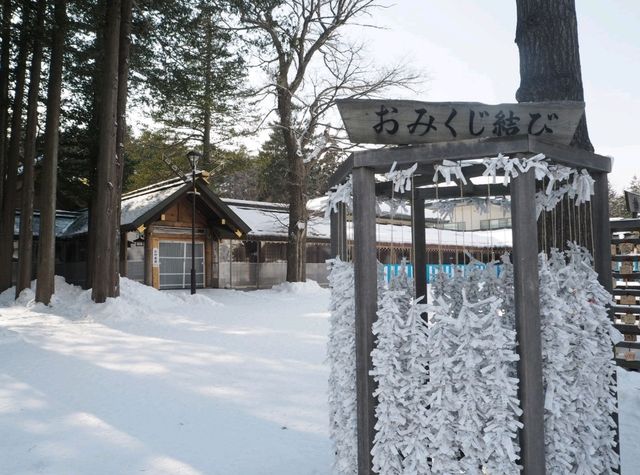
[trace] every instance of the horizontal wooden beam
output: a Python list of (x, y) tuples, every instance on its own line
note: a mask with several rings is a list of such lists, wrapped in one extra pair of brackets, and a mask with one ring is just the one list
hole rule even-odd
[(471, 139), (454, 142), (441, 142), (428, 144), (387, 148), (354, 152), (353, 167), (371, 167), (377, 172), (386, 172), (395, 161), (399, 167), (411, 166), (415, 163), (422, 164), (431, 164), (438, 163), (444, 160), (459, 160), (489, 157), (497, 156), (498, 153), (509, 154), (529, 151), (529, 143), (527, 134), (507, 137)]
[(328, 184), (329, 188), (335, 187), (340, 184), (351, 174), (353, 166), (353, 154), (351, 154), (346, 160), (341, 163), (333, 174), (329, 177)]
[(633, 219), (613, 220), (610, 221), (610, 228), (612, 232), (625, 231), (640, 231), (640, 219), (636, 218), (631, 218)]
[(518, 153), (544, 154), (553, 162), (576, 168), (585, 168), (591, 171), (600, 172), (611, 172), (611, 158), (550, 141), (539, 137), (528, 135), (517, 135), (515, 136), (471, 139), (454, 142), (444, 142), (360, 151), (353, 153), (353, 167), (370, 167), (378, 173), (387, 172), (395, 161), (399, 167), (412, 166), (415, 162), (421, 165), (438, 163), (444, 160), (458, 160), (475, 159), (495, 156), (499, 153), (507, 155)]
[(553, 162), (578, 169), (585, 168), (589, 171), (611, 173), (611, 158), (566, 145), (559, 144), (540, 137), (529, 135), (529, 151), (536, 154), (542, 153)]

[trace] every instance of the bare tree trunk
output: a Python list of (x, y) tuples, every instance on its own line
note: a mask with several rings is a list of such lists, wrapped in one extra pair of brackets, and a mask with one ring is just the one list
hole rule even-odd
[(99, 150), (97, 158), (95, 214), (93, 218), (94, 246), (92, 270), (92, 299), (98, 303), (104, 302), (106, 298), (115, 294), (115, 290), (113, 286), (114, 278), (110, 275), (112, 254), (117, 253), (115, 229), (116, 211), (113, 206), (116, 183), (116, 157), (118, 70), (121, 0), (107, 1), (104, 43), (104, 55), (102, 71), (102, 83), (99, 113)]
[(121, 238), (120, 225), (121, 211), (120, 204), (123, 184), (124, 156), (124, 146), (126, 135), (126, 113), (128, 90), (129, 58), (131, 39), (131, 18), (132, 0), (122, 0), (121, 11), (118, 68), (117, 116), (116, 149), (116, 182), (112, 205), (115, 212), (115, 221), (114, 225), (116, 238), (116, 242), (112, 256), (110, 275), (112, 279), (113, 296), (118, 296), (120, 292), (119, 280), (120, 272), (120, 260)]
[[(516, 97), (519, 102), (538, 101), (570, 100), (583, 101), (584, 97), (581, 73), (575, 0), (516, 0), (517, 12), (516, 42), (520, 53), (520, 71), (521, 81)], [(539, 219), (541, 248), (550, 249), (554, 245), (564, 248), (564, 243), (571, 235), (578, 240), (575, 232), (570, 229), (569, 220), (556, 218), (555, 224), (552, 213), (544, 212)], [(572, 203), (567, 203), (567, 215), (586, 216), (583, 226), (584, 232), (580, 234), (580, 244), (590, 247), (591, 240), (590, 229), (590, 213), (586, 206), (575, 207)], [(594, 150), (589, 138), (585, 116), (583, 116), (570, 145), (590, 151)]]
[(1, 202), (3, 194), (6, 156), (7, 127), (9, 102), (8, 94), (10, 69), (10, 53), (11, 31), (12, 0), (4, 0), (3, 5), (2, 28), (2, 46), (0, 49), (0, 210), (2, 206)]
[(25, 80), (30, 31), (30, 19), (31, 13), (30, 2), (25, 2), (23, 9), (20, 38), (18, 49), (18, 55), (16, 63), (14, 99), (11, 124), (11, 134), (7, 156), (2, 204), (2, 214), (0, 224), (0, 292), (12, 286), (12, 276), (13, 242), (15, 219), (15, 212), (17, 197), (17, 190), (16, 186), (22, 128), (22, 116)]
[(47, 92), (47, 106), (41, 192), (39, 244), (36, 291), (36, 301), (49, 304), (52, 295), (55, 291), (54, 281), (55, 269), (55, 221), (56, 203), (60, 108), (64, 46), (67, 23), (66, 8), (66, 0), (56, 0), (54, 13), (55, 23), (52, 42), (49, 78)]
[(33, 234), (32, 224), (33, 220), (34, 194), (34, 164), (36, 153), (36, 143), (38, 123), (38, 99), (41, 76), (41, 66), (43, 53), (42, 38), (42, 32), (44, 28), (44, 21), (46, 0), (38, 0), (36, 14), (36, 27), (33, 37), (33, 51), (30, 72), (30, 78), (28, 96), (27, 119), (25, 142), (24, 146), (22, 196), (19, 242), (19, 252), (16, 285), (16, 299), (22, 290), (30, 287), (32, 274)]
[(306, 280), (306, 240), (307, 212), (305, 195), (306, 185), (306, 172), (293, 127), (292, 120), (291, 98), (290, 91), (283, 86), (278, 93), (278, 109), (285, 146), (287, 153), (288, 167), (287, 180), (289, 196), (289, 217), (287, 251), (287, 273), (286, 278), (288, 282), (301, 282)]

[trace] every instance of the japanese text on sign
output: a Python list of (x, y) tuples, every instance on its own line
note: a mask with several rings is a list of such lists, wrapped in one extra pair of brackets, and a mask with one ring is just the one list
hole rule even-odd
[(369, 143), (397, 143), (401, 144), (449, 141), (485, 137), (505, 137), (525, 134), (546, 138), (561, 143), (569, 144), (577, 125), (584, 112), (584, 103), (567, 101), (542, 103), (526, 103), (489, 105), (478, 103), (430, 103), (414, 101), (344, 100), (338, 104), (344, 122), (352, 142)]

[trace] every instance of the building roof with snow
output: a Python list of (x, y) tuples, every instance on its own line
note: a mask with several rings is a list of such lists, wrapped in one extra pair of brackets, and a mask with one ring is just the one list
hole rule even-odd
[[(261, 240), (283, 241), (287, 239), (288, 231), (288, 204), (235, 199), (220, 198), (211, 191), (204, 179), (198, 178), (196, 182), (201, 197), (211, 206), (231, 220), (234, 226), (243, 231), (243, 235), (250, 239)], [(192, 185), (179, 179), (172, 179), (142, 188), (123, 195), (121, 206), (121, 226), (123, 231), (133, 230), (158, 216), (181, 196), (190, 191)], [(426, 227), (427, 244), (436, 246), (477, 247), (511, 247), (511, 230), (477, 231), (456, 231)], [(410, 214), (400, 211), (390, 218), (390, 214), (383, 202), (381, 211), (384, 218), (376, 227), (377, 240), (381, 243), (411, 244)], [(323, 213), (327, 198), (317, 198), (309, 201), (310, 218), (308, 224), (307, 235), (309, 242), (327, 242), (330, 238), (330, 223)], [(88, 214), (86, 210), (75, 214), (70, 223), (56, 231), (61, 238), (69, 238), (87, 233), (88, 227)], [(428, 221), (435, 223), (438, 217), (434, 211), (426, 210)], [(353, 232), (350, 221), (347, 225), (348, 238), (352, 240)], [(231, 239), (237, 239), (238, 235), (220, 236)]]

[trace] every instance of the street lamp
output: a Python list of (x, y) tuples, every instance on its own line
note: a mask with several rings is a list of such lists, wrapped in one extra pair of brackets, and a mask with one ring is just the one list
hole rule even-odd
[(196, 280), (195, 257), (195, 230), (196, 208), (196, 195), (197, 195), (195, 178), (198, 161), (202, 155), (199, 152), (192, 150), (187, 153), (187, 157), (191, 166), (192, 176), (192, 227), (191, 270), (190, 277), (191, 275), (191, 293), (192, 295), (196, 293)]

